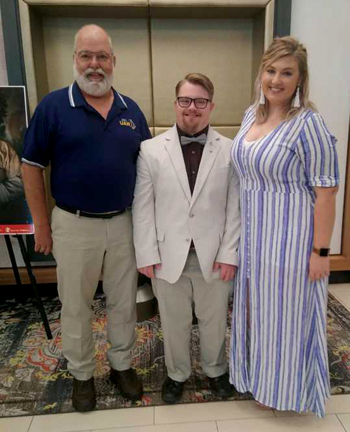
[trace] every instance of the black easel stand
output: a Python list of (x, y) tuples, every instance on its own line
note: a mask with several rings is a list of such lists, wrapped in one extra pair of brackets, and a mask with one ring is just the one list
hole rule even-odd
[[(44, 326), (46, 333), (48, 339), (52, 339), (52, 335), (51, 331), (45, 310), (40, 296), (38, 290), (35, 278), (33, 274), (28, 253), (25, 246), (23, 238), (21, 235), (15, 235), (19, 242), (20, 247), (22, 256), (26, 266), (27, 271), (33, 291), (34, 295)], [(21, 281), (15, 257), (9, 235), (4, 235), (13, 270), (17, 285), (17, 286), (21, 287)]]

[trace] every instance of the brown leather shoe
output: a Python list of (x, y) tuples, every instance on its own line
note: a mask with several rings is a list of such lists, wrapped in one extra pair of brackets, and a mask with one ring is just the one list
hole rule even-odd
[(75, 409), (80, 412), (84, 412), (93, 410), (96, 405), (96, 395), (94, 383), (94, 379), (93, 377), (86, 381), (79, 380), (75, 378), (73, 380), (73, 387), (72, 404)]
[(123, 397), (131, 400), (135, 401), (142, 398), (143, 393), (143, 389), (142, 382), (138, 378), (136, 373), (134, 369), (130, 368), (127, 370), (122, 371), (118, 371), (112, 368), (111, 369), (110, 378), (120, 392)]

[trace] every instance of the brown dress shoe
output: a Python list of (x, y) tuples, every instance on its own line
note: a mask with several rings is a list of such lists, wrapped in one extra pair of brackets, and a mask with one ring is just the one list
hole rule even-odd
[(110, 378), (120, 392), (123, 397), (131, 400), (135, 401), (142, 398), (143, 393), (143, 389), (142, 382), (138, 378), (136, 372), (131, 367), (127, 370), (122, 371), (118, 371), (112, 368), (111, 369)]
[(73, 387), (72, 404), (75, 409), (80, 412), (84, 412), (93, 410), (96, 405), (96, 395), (94, 383), (94, 379), (93, 377), (86, 381), (79, 380), (75, 378), (73, 380)]

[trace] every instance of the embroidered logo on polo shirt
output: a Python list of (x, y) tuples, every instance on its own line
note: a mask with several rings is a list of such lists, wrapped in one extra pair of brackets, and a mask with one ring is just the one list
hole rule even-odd
[(132, 119), (121, 119), (119, 122), (121, 126), (126, 126), (130, 127), (134, 130), (136, 129), (136, 125), (134, 123)]

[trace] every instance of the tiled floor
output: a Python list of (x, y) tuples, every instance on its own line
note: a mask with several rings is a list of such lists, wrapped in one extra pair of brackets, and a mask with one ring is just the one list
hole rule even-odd
[[(312, 415), (300, 415), (290, 412), (278, 412), (271, 410), (260, 410), (253, 401), (222, 402), (154, 407), (99, 411), (84, 414), (76, 413), (30, 417), (23, 417), (0, 419), (0, 432), (243, 432), (281, 432), (350, 432), (350, 395), (343, 396), (333, 396), (326, 405), (327, 414), (324, 419), (319, 419)], [(350, 311), (350, 284), (330, 285), (330, 290)]]
[(350, 284), (338, 284), (334, 285), (330, 285), (329, 288), (329, 292), (330, 292), (345, 306), (350, 310)]

